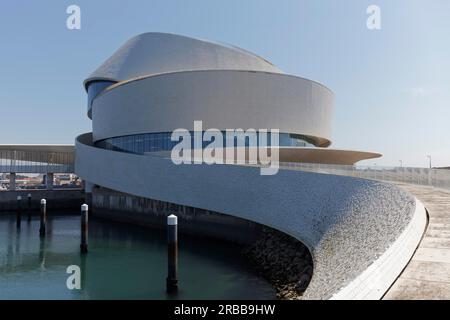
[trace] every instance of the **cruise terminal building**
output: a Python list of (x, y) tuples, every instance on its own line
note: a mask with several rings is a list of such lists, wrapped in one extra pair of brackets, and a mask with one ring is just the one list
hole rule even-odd
[[(77, 136), (75, 150), (75, 173), (86, 181), (86, 190), (91, 197), (93, 212), (116, 220), (153, 225), (162, 223), (169, 214), (178, 214), (181, 230), (238, 241), (248, 241), (260, 224), (285, 233), (305, 244), (313, 257), (314, 273), (304, 297), (311, 299), (379, 299), (393, 283), (414, 252), (425, 227), (426, 219), (424, 208), (414, 197), (390, 184), (370, 180), (285, 169), (292, 163), (309, 163), (337, 165), (352, 165), (359, 161), (382, 156), (372, 152), (330, 149), (334, 104), (333, 92), (320, 83), (284, 73), (270, 62), (250, 52), (233, 46), (166, 33), (145, 33), (130, 39), (83, 82), (88, 98), (87, 115), (92, 121), (92, 132)], [(180, 127), (194, 133), (194, 121), (202, 121), (204, 129), (214, 128), (224, 132), (228, 129), (279, 129), (279, 171), (276, 175), (262, 176), (257, 166), (222, 164), (175, 165), (170, 158), (170, 152), (177, 142), (171, 140), (171, 133)]]

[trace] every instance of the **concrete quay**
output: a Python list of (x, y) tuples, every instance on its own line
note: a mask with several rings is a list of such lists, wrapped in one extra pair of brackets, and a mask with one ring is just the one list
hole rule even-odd
[(28, 194), (31, 194), (31, 209), (38, 212), (41, 199), (46, 199), (48, 204), (47, 207), (51, 210), (78, 210), (85, 200), (85, 195), (83, 190), (79, 189), (70, 189), (60, 190), (56, 189), (52, 190), (28, 190), (4, 191), (0, 192), (0, 215), (2, 212), (9, 213), (17, 211), (17, 196), (22, 196), (22, 205), (23, 210), (28, 210)]
[(398, 186), (408, 191), (424, 204), (429, 214), (429, 224), (426, 232), (418, 248), (413, 257), (401, 275), (386, 294), (383, 299), (390, 300), (433, 300), (450, 299), (450, 191), (430, 187), (397, 183)]

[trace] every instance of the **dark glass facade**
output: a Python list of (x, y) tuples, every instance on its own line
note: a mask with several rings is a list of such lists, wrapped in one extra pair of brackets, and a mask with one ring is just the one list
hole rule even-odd
[[(177, 141), (171, 141), (172, 132), (166, 132), (162, 133), (152, 133), (132, 135), (127, 136), (110, 138), (96, 142), (95, 145), (101, 148), (115, 151), (119, 151), (138, 154), (143, 154), (149, 152), (171, 151), (181, 140)], [(308, 138), (303, 136), (286, 133), (279, 133), (279, 146), (288, 147), (315, 147)], [(256, 133), (256, 145), (253, 143), (255, 139), (249, 139), (245, 134), (236, 134), (234, 138), (234, 146), (236, 147), (244, 144), (243, 141), (245, 141), (245, 146), (250, 146), (254, 147), (259, 145), (259, 137)], [(194, 141), (195, 137), (194, 132), (190, 132), (192, 149), (194, 146)], [(267, 133), (267, 145), (270, 146), (271, 138), (270, 133)], [(231, 147), (226, 144), (226, 137), (225, 132), (222, 132), (224, 137), (223, 146)], [(205, 148), (212, 142), (208, 141), (202, 143), (202, 148)], [(242, 139), (242, 140), (238, 145), (238, 139)]]
[(117, 82), (109, 81), (94, 81), (90, 83), (89, 84), (87, 90), (88, 95), (88, 99), (87, 106), (89, 115), (91, 112), (93, 99), (95, 98), (103, 91), (108, 87), (116, 83)]

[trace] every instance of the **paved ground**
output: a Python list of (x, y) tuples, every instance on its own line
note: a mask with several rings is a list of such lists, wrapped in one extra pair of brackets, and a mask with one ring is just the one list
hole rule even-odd
[(430, 219), (428, 229), (414, 256), (402, 274), (385, 296), (384, 299), (392, 300), (399, 299), (450, 299), (450, 191), (428, 187), (401, 184), (397, 184), (414, 195), (423, 202), (429, 213)]

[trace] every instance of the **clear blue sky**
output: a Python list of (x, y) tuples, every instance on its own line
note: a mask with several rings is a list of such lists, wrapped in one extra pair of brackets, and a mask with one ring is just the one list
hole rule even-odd
[[(427, 155), (432, 154), (434, 165), (450, 165), (450, 1), (446, 0), (307, 0), (278, 1), (248, 0), (189, 0), (103, 1), (59, 0), (31, 1), (3, 1), (0, 5), (0, 118), (0, 143), (73, 143), (75, 135), (90, 131), (90, 122), (86, 116), (86, 96), (81, 82), (115, 50), (130, 37), (143, 32), (155, 31), (176, 33), (234, 44), (254, 52), (270, 60), (286, 72), (315, 80), (325, 84), (335, 92), (336, 100), (332, 147), (383, 152), (384, 158), (369, 162), (381, 165), (398, 165), (401, 158), (405, 166), (427, 166)], [(80, 5), (82, 12), (82, 30), (71, 30), (66, 29), (66, 7), (71, 4)], [(382, 31), (369, 31), (366, 27), (366, 9), (371, 3), (381, 7)]]

